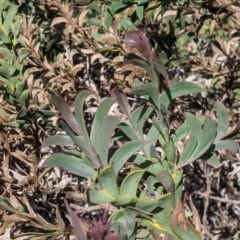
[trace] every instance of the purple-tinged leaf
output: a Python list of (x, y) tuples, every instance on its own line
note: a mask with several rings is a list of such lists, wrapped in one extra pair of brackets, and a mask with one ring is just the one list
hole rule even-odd
[(123, 42), (132, 47), (136, 48), (146, 59), (151, 65), (152, 63), (152, 62), (155, 57), (155, 53), (154, 49), (153, 49), (148, 36), (147, 35), (147, 29), (143, 26), (141, 26), (137, 29), (139, 30), (133, 30), (127, 31), (126, 36), (126, 37), (123, 41)]
[(61, 97), (56, 95), (52, 95), (51, 98), (52, 101), (61, 114), (61, 116), (67, 123), (74, 132), (81, 136), (82, 135), (81, 132), (80, 128), (69, 106), (67, 102)]
[(70, 208), (66, 199), (64, 199), (64, 202), (66, 206), (68, 214), (69, 214), (72, 220), (73, 230), (75, 235), (77, 239), (78, 240), (87, 240), (87, 237), (84, 231), (80, 220), (76, 212), (75, 212)]

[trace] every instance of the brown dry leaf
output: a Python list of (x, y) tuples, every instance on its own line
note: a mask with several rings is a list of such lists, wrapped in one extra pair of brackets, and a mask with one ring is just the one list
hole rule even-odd
[(16, 209), (19, 209), (19, 207), (23, 207), (22, 206), (18, 200), (12, 193), (12, 192), (11, 190), (10, 197), (9, 201), (12, 206)]
[(113, 45), (117, 45), (118, 43), (115, 37), (110, 35), (107, 33), (105, 33), (100, 39), (99, 41), (104, 44), (107, 44), (111, 46)]
[(199, 233), (202, 239), (201, 228), (201, 222), (199, 214), (192, 200), (192, 196), (190, 194), (189, 201), (191, 209), (191, 210), (193, 213), (193, 223), (196, 229)]
[(78, 64), (74, 66), (71, 70), (74, 75), (78, 74), (76, 73), (82, 70), (85, 66), (85, 65), (81, 63), (82, 64)]
[(216, 26), (216, 21), (217, 20), (213, 19), (210, 26), (210, 35), (212, 35), (214, 30)]
[(80, 27), (82, 27), (84, 23), (85, 18), (87, 14), (90, 10), (84, 10), (80, 15), (78, 21), (79, 28)]
[(62, 218), (58, 207), (56, 205), (56, 221), (58, 226), (58, 230), (60, 233), (64, 233), (64, 232), (66, 228), (66, 226)]
[(55, 18), (54, 18), (51, 24), (51, 26), (53, 26), (60, 23), (69, 23), (69, 21), (64, 17), (57, 17)]

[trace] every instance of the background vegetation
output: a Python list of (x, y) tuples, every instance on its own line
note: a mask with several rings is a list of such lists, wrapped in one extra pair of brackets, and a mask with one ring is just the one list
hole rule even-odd
[[(43, 162), (46, 158), (63, 153), (87, 159), (89, 155), (83, 150), (86, 156), (74, 145), (49, 146), (46, 142), (49, 136), (64, 135), (60, 122), (63, 118), (74, 133), (78, 131), (64, 115), (70, 116), (78, 98), (77, 104), (87, 98), (82, 108), (85, 122), (86, 132), (98, 125), (97, 112), (106, 96), (118, 97), (119, 107), (113, 111), (118, 118), (125, 114), (130, 120), (135, 108), (152, 105), (155, 111), (157, 98), (149, 94), (157, 87), (149, 84), (155, 82), (145, 65), (133, 60), (141, 58), (152, 66), (154, 58), (161, 60), (158, 66), (160, 76), (158, 89), (161, 94), (179, 81), (185, 84), (195, 84), (205, 90), (193, 95), (190, 85), (182, 85), (180, 97), (161, 109), (167, 116), (167, 136), (171, 139), (173, 133), (183, 124), (188, 113), (188, 122), (203, 114), (216, 123), (221, 113), (226, 117), (221, 129), (228, 131), (228, 126), (235, 128), (235, 140), (239, 142), (240, 74), (239, 50), (240, 8), (238, 1), (168, 1), (136, 1), (132, 0), (120, 1), (62, 1), (58, 0), (32, 1), (20, 1), (0, 0), (0, 80), (1, 166), (1, 223), (0, 234), (2, 239), (70, 239), (73, 235), (72, 227), (67, 216), (64, 198), (68, 200), (70, 205), (81, 215), (82, 224), (87, 227), (92, 221), (92, 214), (106, 208), (106, 205), (86, 203), (85, 192), (93, 182), (79, 174), (75, 175), (61, 168), (42, 168)], [(183, 167), (183, 202), (190, 221), (199, 232), (203, 239), (238, 239), (240, 226), (239, 217), (239, 184), (240, 180), (239, 151), (232, 153), (228, 150), (219, 150), (211, 165), (205, 161), (198, 160)], [(147, 31), (146, 39), (150, 39), (150, 43), (155, 55), (153, 59), (136, 45), (134, 36), (128, 30), (137, 30), (140, 25)], [(158, 138), (157, 153), (169, 163), (163, 142)], [(146, 134), (152, 125), (153, 114), (149, 113), (141, 135)], [(127, 140), (114, 135), (116, 143), (113, 147), (118, 150)], [(174, 145), (179, 151), (186, 149), (187, 138)], [(134, 83), (137, 80), (150, 88), (142, 93)], [(125, 168), (137, 173), (136, 166), (130, 162), (123, 162)], [(101, 139), (102, 135), (96, 130), (94, 136), (91, 131), (90, 138), (91, 142)], [(162, 193), (173, 192), (160, 181), (164, 189), (157, 188)], [(170, 179), (173, 172), (170, 167), (170, 174), (165, 172), (164, 178)], [(142, 181), (138, 187), (143, 189), (146, 179), (139, 177)], [(135, 143), (136, 151), (143, 147), (140, 142)], [(65, 104), (62, 98), (67, 101), (69, 108), (63, 112)], [(152, 233), (150, 238), (162, 239)], [(85, 90), (95, 94), (90, 98)], [(115, 220), (121, 222), (121, 217), (115, 215)], [(118, 199), (118, 206), (126, 205)], [(145, 214), (139, 219), (149, 220)], [(111, 106), (106, 101), (104, 110)], [(178, 161), (172, 164), (182, 167)], [(116, 208), (111, 208), (110, 212), (116, 212)], [(184, 163), (186, 159), (182, 157), (180, 162)], [(128, 101), (129, 108), (123, 107)], [(142, 97), (147, 94), (151, 99)], [(136, 91), (130, 94), (134, 86)], [(120, 98), (125, 104), (120, 105)], [(109, 167), (105, 161), (104, 167)], [(94, 185), (95, 189), (100, 186)]]

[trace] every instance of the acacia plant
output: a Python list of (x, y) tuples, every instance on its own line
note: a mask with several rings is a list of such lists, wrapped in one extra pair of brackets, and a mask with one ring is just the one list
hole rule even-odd
[[(73, 112), (67, 103), (62, 97), (54, 95), (51, 100), (61, 114), (62, 122), (66, 135), (55, 135), (45, 139), (43, 146), (56, 145), (67, 145), (76, 144), (80, 149), (79, 153), (70, 151), (66, 153), (56, 153), (50, 156), (44, 163), (44, 167), (60, 167), (75, 174), (88, 179), (90, 183), (84, 194), (85, 199), (88, 203), (99, 205), (104, 203), (114, 207), (115, 211), (110, 215), (108, 224), (105, 218), (102, 224), (107, 224), (106, 230), (109, 235), (101, 236), (100, 231), (97, 238), (90, 234), (86, 235), (81, 230), (81, 224), (77, 222), (76, 216), (66, 203), (69, 214), (72, 218), (76, 236), (80, 239), (90, 238), (95, 239), (167, 239), (177, 240), (201, 239), (201, 233), (196, 230), (185, 215), (184, 207), (182, 200), (183, 167), (200, 159), (207, 162), (215, 167), (219, 167), (219, 160), (215, 153), (222, 148), (235, 153), (238, 149), (238, 143), (233, 140), (240, 127), (240, 122), (229, 130), (229, 119), (227, 110), (221, 102), (217, 101), (217, 122), (206, 116), (196, 116), (190, 113), (184, 113), (185, 120), (176, 130), (171, 127), (169, 106), (175, 104), (175, 99), (186, 95), (193, 94), (203, 91), (202, 87), (189, 82), (179, 82), (169, 81), (166, 69), (157, 56), (151, 45), (145, 29), (141, 28), (127, 32), (124, 42), (140, 51), (143, 57), (132, 54), (125, 55), (124, 64), (134, 64), (146, 70), (151, 82), (143, 83), (137, 80), (133, 80), (131, 95), (138, 95), (145, 99), (143, 104), (131, 110), (127, 96), (119, 91), (113, 84), (110, 88), (110, 96), (100, 100), (90, 130), (86, 127), (84, 116), (84, 102), (92, 96), (94, 97), (94, 92), (86, 90), (81, 91), (77, 94)], [(178, 143), (184, 139), (185, 144), (181, 150)], [(116, 105), (120, 107), (122, 114), (117, 114)], [(164, 83), (160, 85), (161, 77), (165, 78)], [(112, 230), (115, 234), (109, 234)]]

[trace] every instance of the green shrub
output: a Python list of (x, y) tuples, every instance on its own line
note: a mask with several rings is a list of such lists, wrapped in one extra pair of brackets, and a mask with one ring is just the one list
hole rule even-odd
[[(145, 104), (131, 110), (126, 96), (113, 85), (109, 88), (111, 97), (103, 99), (97, 109), (89, 134), (85, 124), (83, 110), (85, 99), (94, 93), (84, 90), (79, 92), (75, 100), (74, 114), (62, 97), (54, 95), (51, 100), (60, 112), (64, 129), (68, 135), (56, 135), (45, 139), (43, 146), (76, 144), (81, 150), (76, 157), (76, 152), (67, 154), (57, 153), (49, 157), (44, 163), (44, 167), (60, 167), (75, 174), (89, 179), (91, 183), (84, 194), (87, 202), (94, 204), (108, 203), (118, 208), (110, 217), (111, 229), (125, 235), (125, 239), (152, 239), (159, 234), (163, 234), (170, 239), (201, 239), (201, 234), (197, 232), (185, 216), (182, 201), (182, 191), (183, 167), (199, 159), (206, 161), (215, 167), (219, 167), (219, 161), (214, 152), (223, 148), (233, 152), (237, 152), (239, 145), (233, 140), (240, 127), (239, 124), (229, 130), (229, 119), (227, 110), (221, 102), (217, 102), (217, 123), (205, 115), (197, 117), (190, 113), (184, 115), (186, 121), (172, 133), (168, 120), (170, 116), (168, 108), (170, 104), (174, 104), (176, 98), (190, 94), (201, 92), (202, 88), (197, 85), (189, 82), (170, 82), (164, 66), (156, 57), (155, 50), (152, 48), (144, 28), (141, 27), (137, 30), (132, 30), (127, 33), (124, 41), (128, 44), (133, 45), (140, 51), (145, 59), (133, 54), (125, 55), (124, 63), (132, 63), (145, 69), (151, 81), (145, 84), (137, 80), (133, 81), (131, 94), (138, 95), (145, 98)], [(120, 118), (113, 114), (108, 114), (114, 102), (118, 104), (125, 117)], [(179, 149), (177, 143), (184, 138), (187, 142), (183, 149)], [(160, 74), (164, 77), (165, 81), (163, 89), (159, 87)], [(111, 141), (122, 142), (121, 146), (113, 148)], [(150, 126), (147, 132), (144, 127), (147, 121)], [(162, 150), (162, 155), (155, 149), (158, 145)], [(132, 166), (129, 170), (124, 166), (128, 163)], [(146, 186), (140, 191), (140, 185)]]

